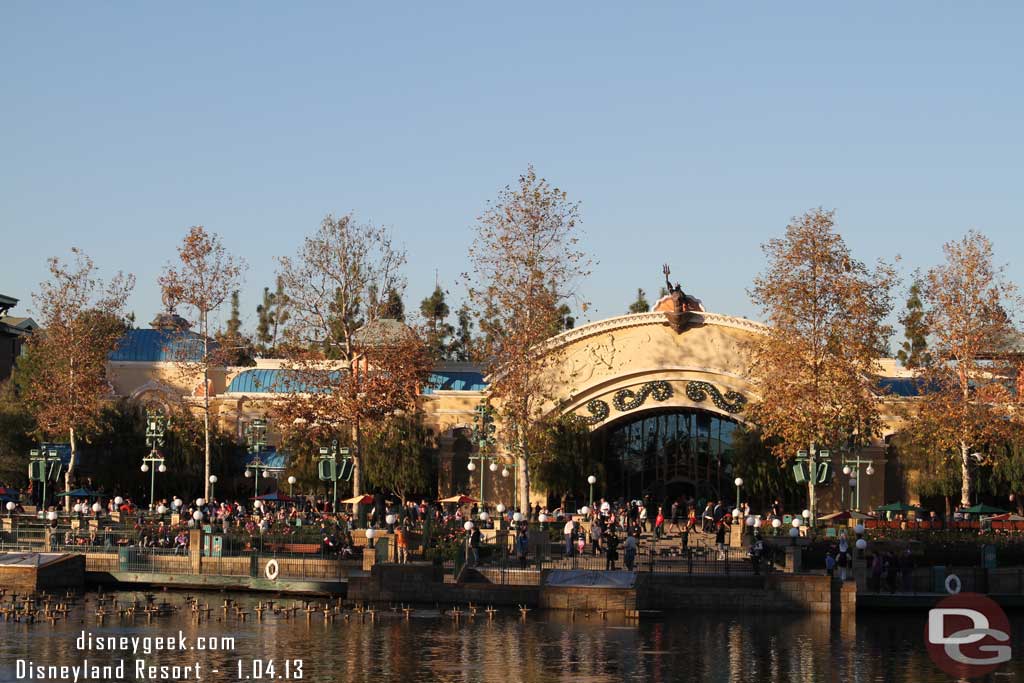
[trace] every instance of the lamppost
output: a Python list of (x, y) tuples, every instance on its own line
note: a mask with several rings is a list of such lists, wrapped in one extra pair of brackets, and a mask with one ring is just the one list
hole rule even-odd
[[(844, 465), (843, 472), (845, 476), (855, 475), (850, 480), (850, 486), (855, 490), (855, 505), (854, 509), (860, 510), (860, 483), (861, 465), (867, 465), (864, 471), (869, 476), (873, 475), (875, 471), (873, 467), (873, 460), (863, 459), (858, 456), (846, 459)], [(854, 505), (854, 501), (851, 496), (851, 505)]]
[(158, 450), (164, 446), (167, 423), (167, 419), (160, 410), (147, 410), (146, 443), (150, 450), (148, 455), (143, 458), (143, 463), (140, 469), (143, 473), (151, 472), (151, 491), (149, 507), (151, 511), (155, 511), (155, 475), (157, 471), (163, 473), (167, 470), (164, 457)]
[[(501, 476), (506, 478), (514, 474), (514, 480), (513, 485), (514, 487), (512, 496), (513, 504), (513, 509), (518, 509), (519, 506), (515, 504), (518, 494), (518, 464), (513, 462), (511, 463), (502, 463)], [(510, 467), (512, 470), (510, 473)]]
[(490, 455), (490, 450), (496, 443), (494, 435), (496, 431), (496, 427), (494, 423), (494, 409), (488, 404), (486, 400), (482, 400), (475, 409), (473, 433), (478, 449), (478, 455), (470, 455), (467, 468), (471, 473), (477, 468), (473, 460), (479, 460), (481, 468), (480, 477), (480, 498), (481, 506), (485, 505), (485, 476), (482, 467), (485, 461), (490, 463), (489, 468), (491, 472), (496, 472), (498, 467), (494, 457)]
[(737, 491), (736, 498), (736, 508), (739, 509), (741, 500), (741, 488), (744, 482), (742, 478), (736, 477), (734, 481), (735, 486)]
[(595, 475), (590, 474), (587, 479), (589, 486), (589, 505), (592, 509), (594, 502), (593, 489), (594, 485), (597, 483), (597, 479)]
[[(337, 439), (333, 439), (329, 447), (323, 446), (319, 448), (318, 474), (321, 481), (332, 481), (333, 487), (332, 510), (336, 510), (337, 502), (337, 482), (341, 479), (349, 479), (352, 474), (352, 467), (349, 448), (339, 448)], [(338, 462), (339, 458), (343, 459), (340, 468)]]
[(262, 451), (266, 446), (267, 420), (263, 418), (254, 418), (246, 427), (245, 431), (250, 453), (254, 456), (252, 460), (246, 464), (244, 477), (254, 479), (254, 498), (258, 498), (258, 488), (260, 476), (267, 478), (270, 474), (266, 471), (267, 467), (262, 461)]
[(30, 470), (31, 478), (42, 483), (42, 493), (41, 504), (44, 511), (47, 507), (47, 481), (50, 475), (51, 465), (60, 462), (59, 454), (56, 448), (52, 447), (40, 447), (42, 448), (30, 450)]
[(297, 481), (296, 477), (292, 475), (288, 477), (287, 481), (289, 485), (289, 497), (292, 497), (293, 491), (293, 486)]
[(215, 499), (215, 485), (219, 478), (215, 475), (210, 475), (209, 479), (210, 485), (210, 494), (211, 500)]

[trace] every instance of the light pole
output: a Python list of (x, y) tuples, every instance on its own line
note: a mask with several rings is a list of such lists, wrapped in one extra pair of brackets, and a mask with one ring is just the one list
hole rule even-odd
[(47, 481), (50, 475), (51, 465), (60, 462), (59, 454), (56, 448), (50, 447), (40, 447), (42, 448), (30, 450), (30, 457), (33, 477), (32, 478), (42, 483), (42, 493), (41, 504), (44, 511), (47, 507)]
[[(848, 476), (852, 473), (854, 477), (851, 481), (851, 487), (855, 489), (855, 508), (858, 512), (860, 508), (860, 483), (861, 465), (867, 465), (864, 472), (869, 476), (873, 475), (875, 471), (873, 467), (873, 460), (863, 459), (858, 456), (846, 459), (844, 464), (843, 473)], [(854, 505), (854, 500), (851, 498), (851, 505)]]
[(245, 478), (254, 478), (254, 499), (258, 497), (258, 486), (261, 473), (267, 477), (266, 467), (261, 458), (262, 452), (266, 445), (267, 422), (266, 418), (255, 418), (245, 427), (246, 437), (250, 452), (255, 457), (246, 465)]
[(594, 500), (593, 492), (593, 488), (597, 481), (596, 475), (590, 474), (587, 479), (589, 486), (589, 507), (593, 508)]
[[(318, 474), (321, 481), (331, 481), (333, 485), (332, 512), (337, 510), (337, 482), (341, 479), (347, 479), (351, 477), (352, 471), (350, 452), (348, 448), (339, 448), (338, 441), (334, 439), (329, 447), (323, 446), (319, 448)], [(340, 468), (338, 464), (339, 457), (343, 459)]]
[[(513, 503), (513, 509), (518, 509), (518, 505), (515, 504), (518, 494), (518, 464), (513, 462), (511, 463), (502, 463), (501, 476), (506, 478), (514, 474), (513, 491), (512, 497)], [(512, 470), (510, 473), (510, 467)]]
[(737, 491), (736, 498), (736, 508), (739, 509), (740, 507), (741, 492), (741, 488), (744, 482), (742, 478), (736, 477), (734, 481), (735, 486)]
[(292, 497), (293, 491), (293, 487), (297, 480), (295, 476), (289, 476), (287, 480), (289, 487), (289, 497)]
[(481, 468), (480, 477), (480, 498), (481, 506), (485, 505), (485, 477), (483, 466), (485, 461), (490, 463), (489, 468), (491, 472), (496, 472), (498, 468), (494, 458), (490, 455), (490, 451), (496, 442), (495, 438), (496, 426), (494, 422), (494, 409), (486, 400), (482, 400), (475, 409), (473, 433), (478, 450), (477, 456), (470, 455), (467, 469), (472, 473), (476, 468), (473, 459), (479, 460)]
[(164, 446), (167, 423), (167, 419), (160, 410), (147, 410), (146, 443), (150, 450), (148, 455), (143, 458), (143, 463), (140, 469), (143, 473), (151, 472), (151, 491), (149, 507), (151, 511), (155, 511), (155, 475), (158, 470), (163, 474), (167, 470), (164, 457), (158, 450)]
[(210, 475), (209, 479), (210, 485), (210, 494), (211, 500), (215, 499), (215, 485), (219, 478), (215, 475)]

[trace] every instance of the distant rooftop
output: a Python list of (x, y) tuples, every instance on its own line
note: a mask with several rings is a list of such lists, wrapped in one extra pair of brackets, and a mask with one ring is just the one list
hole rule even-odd
[[(108, 360), (115, 362), (150, 362), (201, 361), (203, 356), (202, 337), (194, 332), (183, 332), (161, 329), (131, 329), (121, 338), (116, 349), (108, 356)], [(217, 343), (210, 341), (210, 347), (214, 348)]]

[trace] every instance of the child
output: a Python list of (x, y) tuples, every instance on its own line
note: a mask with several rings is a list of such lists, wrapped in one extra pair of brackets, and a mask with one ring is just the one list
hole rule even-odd
[(831, 550), (826, 554), (825, 561), (825, 565), (826, 571), (829, 577), (833, 577), (836, 564), (836, 561)]

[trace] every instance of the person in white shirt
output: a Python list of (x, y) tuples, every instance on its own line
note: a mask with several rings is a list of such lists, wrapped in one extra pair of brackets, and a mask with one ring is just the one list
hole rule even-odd
[(570, 516), (564, 527), (563, 531), (565, 539), (565, 557), (571, 557), (575, 551), (573, 545), (574, 525), (573, 520)]

